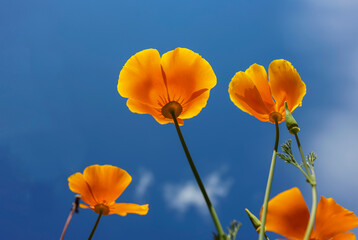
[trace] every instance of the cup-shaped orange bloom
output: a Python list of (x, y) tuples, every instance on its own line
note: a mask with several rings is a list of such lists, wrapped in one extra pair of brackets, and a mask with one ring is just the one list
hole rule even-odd
[(286, 101), (290, 112), (292, 113), (297, 107), (302, 105), (302, 100), (306, 92), (306, 86), (295, 69), (290, 62), (282, 59), (272, 61), (269, 67), (269, 81), (266, 72), (263, 66), (256, 64), (251, 65), (245, 72), (237, 72), (229, 84), (229, 93), (231, 101), (239, 108), (243, 111), (255, 117), (261, 121), (275, 123), (275, 117), (279, 123), (285, 120), (285, 111), (284, 102)]
[(130, 183), (132, 179), (130, 175), (123, 169), (109, 165), (93, 165), (86, 168), (83, 173), (75, 173), (68, 178), (70, 190), (81, 195), (81, 199), (88, 205), (80, 204), (80, 207), (85, 208), (89, 208), (98, 213), (102, 212), (103, 215), (116, 214), (123, 216), (125, 216), (129, 213), (134, 213), (144, 215), (148, 213), (148, 204), (141, 205), (130, 203), (116, 203), (115, 200), (120, 196)]
[[(297, 188), (293, 188), (279, 194), (269, 201), (268, 208), (266, 226), (266, 230), (280, 234), (288, 239), (297, 240), (303, 240), (309, 220), (309, 211), (304, 199), (299, 189)], [(337, 204), (332, 198), (326, 198), (322, 196), (317, 206), (317, 210), (315, 220), (315, 226), (310, 237), (311, 240), (356, 240), (354, 233), (346, 232), (358, 226), (358, 219), (353, 212), (350, 211)]]
[(117, 87), (119, 94), (123, 97), (128, 98), (127, 105), (132, 112), (143, 114), (150, 114), (161, 124), (165, 124), (173, 121), (170, 111), (174, 110), (175, 115), (178, 119), (179, 124), (183, 124), (183, 119), (191, 118), (197, 115), (206, 105), (210, 91), (216, 84), (216, 77), (209, 63), (198, 54), (186, 48), (177, 48), (160, 56), (159, 52), (155, 49), (149, 49), (138, 52), (127, 61), (120, 73)]

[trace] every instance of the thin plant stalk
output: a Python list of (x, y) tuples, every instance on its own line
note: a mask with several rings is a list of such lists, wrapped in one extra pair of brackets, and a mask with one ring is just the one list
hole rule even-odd
[(311, 171), (310, 171), (306, 160), (301, 146), (298, 136), (297, 132), (295, 135), (296, 142), (299, 149), (300, 155), (304, 166), (307, 173), (307, 174), (312, 175)]
[(224, 240), (226, 239), (226, 236), (222, 228), (221, 224), (214, 208), (211, 202), (203, 184), (198, 172), (192, 159), (189, 151), (182, 134), (176, 117), (174, 113), (175, 112), (171, 112), (177, 132), (183, 148), (189, 164), (194, 175), (198, 185), (204, 198), (210, 213), (215, 225), (218, 232), (219, 238), (219, 239)]
[(308, 223), (304, 237), (304, 240), (309, 240), (312, 231), (316, 213), (317, 207), (317, 195), (316, 184), (315, 173), (313, 167), (312, 167), (310, 172), (308, 165), (308, 164), (304, 155), (299, 139), (297, 133), (295, 135), (296, 140), (304, 166), (306, 169), (307, 174), (309, 178), (308, 178), (310, 185), (311, 183), (312, 191), (312, 205), (310, 215), (309, 223)]
[(80, 197), (77, 195), (75, 198), (75, 199), (72, 205), (72, 208), (69, 215), (67, 219), (61, 235), (60, 240), (63, 240), (65, 235), (70, 222), (72, 218), (75, 211), (77, 212), (78, 210), (79, 203)]
[(276, 161), (278, 147), (279, 139), (279, 128), (278, 124), (277, 119), (275, 119), (276, 135), (275, 143), (271, 163), (268, 179), (265, 194), (263, 207), (261, 225), (259, 237), (259, 240), (264, 240), (265, 236), (265, 229), (266, 219), (267, 213), (268, 203), (270, 196), (271, 189), (273, 178)]
[(309, 222), (307, 226), (304, 238), (304, 240), (309, 240), (313, 227), (313, 225), (315, 218), (317, 207), (317, 196), (316, 185), (312, 185), (312, 204), (310, 216)]
[(89, 240), (91, 240), (95, 232), (97, 227), (102, 215), (102, 211), (100, 211), (99, 215), (95, 224), (88, 239)]

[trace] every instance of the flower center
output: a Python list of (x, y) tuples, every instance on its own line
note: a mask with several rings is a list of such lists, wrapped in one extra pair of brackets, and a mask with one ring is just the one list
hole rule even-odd
[(164, 106), (161, 111), (163, 116), (166, 118), (173, 119), (173, 113), (176, 119), (179, 115), (180, 115), (182, 111), (182, 107), (178, 102), (172, 101), (171, 101)]
[(272, 112), (269, 116), (269, 118), (270, 122), (274, 123), (278, 122), (282, 120), (282, 114), (278, 112)]
[(101, 214), (99, 213), (102, 212), (102, 215), (108, 215), (109, 213), (109, 207), (103, 204), (97, 204), (96, 206), (95, 204), (95, 208), (94, 210), (97, 214)]

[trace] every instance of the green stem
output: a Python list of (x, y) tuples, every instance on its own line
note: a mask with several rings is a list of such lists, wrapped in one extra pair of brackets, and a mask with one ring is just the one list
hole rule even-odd
[(102, 211), (100, 211), (99, 215), (95, 224), (89, 237), (88, 240), (91, 240), (95, 232), (97, 227), (102, 215)]
[[(298, 147), (300, 152), (301, 158), (303, 162), (303, 164), (308, 175), (311, 176), (312, 176), (311, 172), (310, 171), (305, 157), (300, 143), (297, 133), (296, 132), (295, 136), (297, 144)], [(308, 179), (309, 181), (312, 179)]]
[(270, 195), (275, 166), (277, 153), (279, 140), (279, 128), (277, 120), (275, 120), (276, 132), (276, 137), (273, 154), (271, 164), (268, 178), (265, 195), (264, 200), (262, 216), (262, 220), (261, 222), (262, 224), (260, 230), (259, 240), (264, 240), (265, 232), (266, 217), (267, 213), (268, 203)]
[(307, 180), (308, 180), (311, 185), (312, 189), (312, 204), (309, 222), (307, 226), (306, 231), (304, 236), (304, 240), (309, 240), (312, 231), (316, 213), (317, 207), (317, 199), (316, 180), (315, 173), (313, 167), (310, 167), (311, 171), (310, 172), (309, 167), (305, 158), (304, 155), (299, 139), (297, 134), (295, 134), (297, 145), (299, 149), (302, 160), (308, 176)]
[(309, 172), (308, 174), (302, 169), (300, 165), (296, 164), (295, 166), (301, 171), (308, 181), (310, 181), (307, 179), (311, 179), (310, 178), (309, 174), (308, 176)]
[(309, 240), (312, 231), (315, 218), (317, 207), (317, 196), (316, 185), (312, 185), (312, 204), (310, 216), (309, 222), (307, 226), (304, 238), (304, 240)]
[(224, 240), (226, 239), (226, 236), (222, 228), (221, 224), (214, 208), (205, 189), (198, 172), (192, 159), (184, 139), (179, 126), (176, 118), (173, 112), (172, 113), (172, 114), (175, 126), (180, 140), (186, 156), (189, 164), (194, 175), (198, 185), (204, 198), (210, 213), (215, 225), (218, 232), (219, 238), (219, 239)]

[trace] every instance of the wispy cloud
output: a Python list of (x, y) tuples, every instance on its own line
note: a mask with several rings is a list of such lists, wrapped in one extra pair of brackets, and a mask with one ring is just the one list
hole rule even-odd
[[(358, 212), (356, 201), (358, 194), (358, 184), (356, 180), (358, 171), (358, 153), (357, 142), (358, 130), (356, 120), (358, 116), (357, 108), (358, 98), (357, 94), (358, 90), (358, 29), (355, 24), (358, 20), (358, 2), (354, 0), (344, 0), (340, 1), (330, 0), (319, 0), (315, 1), (305, 0), (303, 10), (291, 18), (290, 25), (288, 29), (294, 45), (301, 36), (306, 36), (296, 47), (297, 51), (304, 52), (308, 49), (313, 51), (312, 42), (321, 47), (330, 58), (328, 59), (318, 58), (322, 66), (321, 71), (330, 72), (324, 77), (323, 88), (334, 88), (332, 97), (336, 103), (335, 107), (322, 105), (322, 109), (316, 109), (316, 113), (320, 118), (319, 124), (309, 133), (307, 145), (310, 150), (314, 150), (318, 157), (315, 169), (317, 176), (319, 195), (335, 198), (337, 202), (346, 208), (356, 213)], [(321, 52), (311, 53), (313, 57)], [(358, 229), (351, 231), (358, 235)]]
[(336, 6), (340, 7), (353, 6), (357, 6), (358, 4), (356, 0), (338, 0), (340, 1), (334, 0), (319, 0), (313, 1), (307, 0), (305, 1), (309, 4), (312, 4), (320, 6)]
[(144, 169), (141, 169), (139, 172), (140, 176), (139, 177), (139, 181), (137, 186), (136, 187), (135, 193), (136, 197), (141, 198), (143, 198), (151, 184), (154, 182), (154, 176), (152, 172), (148, 170)]
[(358, 130), (356, 121), (358, 114), (353, 114), (343, 111), (334, 111), (329, 116), (329, 120), (324, 121), (323, 123), (315, 134), (312, 141), (313, 148), (318, 154), (317, 170), (319, 170), (318, 175), (321, 178), (322, 182), (329, 183), (333, 183), (327, 185), (329, 191), (345, 195), (348, 189), (358, 189), (358, 182), (353, 180), (357, 178), (358, 160), (358, 153), (357, 142)]
[[(306, 61), (311, 65), (307, 68), (313, 67), (322, 78), (318, 79), (311, 79), (311, 81), (321, 81), (322, 91), (334, 89), (331, 96), (335, 103), (335, 107), (325, 104), (326, 99), (320, 99), (321, 109), (315, 109), (315, 116), (320, 116), (319, 123), (307, 136), (306, 151), (314, 150), (318, 157), (315, 168), (317, 176), (319, 195), (335, 198), (337, 202), (348, 209), (357, 213), (358, 182), (356, 181), (358, 170), (358, 153), (357, 142), (358, 130), (356, 120), (358, 116), (357, 108), (358, 100), (358, 30), (357, 26), (358, 18), (358, 2), (354, 0), (319, 0), (315, 1), (305, 0), (300, 2), (301, 8), (293, 14), (286, 16), (288, 21), (283, 24), (285, 33), (289, 33), (288, 42), (295, 50), (316, 61)], [(352, 231), (358, 234), (358, 230)], [(317, 92), (312, 94), (321, 94)]]
[[(353, 58), (349, 59), (345, 65), (346, 67), (341, 75), (345, 83), (339, 82), (336, 84), (342, 84), (342, 88), (336, 88), (341, 90), (337, 90), (335, 98), (344, 104), (339, 108), (335, 108), (321, 112), (322, 119), (321, 124), (312, 134), (311, 143), (318, 156), (317, 164), (319, 170), (319, 174), (322, 178), (322, 182), (329, 183), (325, 186), (329, 186), (326, 191), (334, 192), (338, 194), (345, 195), (351, 189), (358, 189), (358, 182), (352, 180), (357, 178), (358, 160), (358, 155), (357, 140), (358, 132), (357, 123), (358, 115), (357, 108), (358, 98), (357, 94), (358, 90), (358, 70), (357, 66), (358, 60), (357, 54), (353, 54)], [(358, 53), (358, 47), (357, 49), (351, 53)]]
[(324, 36), (325, 41), (321, 43), (329, 46), (333, 43), (344, 43), (337, 45), (340, 48), (331, 48), (330, 52), (336, 56), (330, 64), (325, 67), (336, 74), (341, 79), (331, 79), (331, 85), (335, 90), (335, 98), (340, 107), (330, 108), (328, 107), (318, 113), (321, 117), (320, 124), (311, 135), (311, 146), (318, 155), (317, 166), (318, 175), (325, 184), (321, 187), (329, 186), (329, 191), (339, 194), (347, 194), (347, 189), (358, 189), (358, 183), (351, 180), (356, 178), (358, 166), (358, 149), (355, 144), (358, 133), (356, 122), (358, 115), (356, 108), (358, 100), (357, 94), (358, 90), (358, 59), (357, 55), (358, 51), (358, 29), (354, 23), (358, 21), (358, 2), (353, 0), (344, 0), (340, 1), (328, 0), (311, 1), (307, 0), (303, 3), (307, 7), (300, 17), (304, 23), (310, 22), (310, 24), (305, 24), (305, 28), (310, 32), (316, 34), (306, 34), (314, 38), (320, 39)]
[[(358, 17), (357, 13), (358, 9), (358, 1), (354, 0), (318, 0), (312, 1), (310, 0), (300, 1), (300, 8), (295, 13), (289, 12), (290, 15), (283, 16), (289, 21), (283, 21), (284, 31), (291, 33), (287, 35), (290, 39), (289, 43), (294, 44), (296, 48), (310, 49), (314, 43), (320, 43), (322, 48), (326, 48), (333, 52), (337, 50), (338, 56), (343, 56), (347, 53), (350, 53), (349, 48), (357, 45), (358, 29), (355, 23), (358, 21)], [(338, 54), (344, 50), (344, 54)]]
[[(169, 207), (176, 210), (180, 213), (185, 213), (188, 209), (192, 207), (197, 209), (201, 214), (207, 215), (206, 204), (196, 182), (192, 181), (188, 181), (184, 183), (168, 184), (164, 185), (164, 197)], [(225, 172), (224, 168), (212, 173), (205, 179), (204, 184), (206, 188), (208, 194), (213, 204), (217, 205), (220, 198), (226, 197), (234, 181), (230, 178), (222, 179)]]

